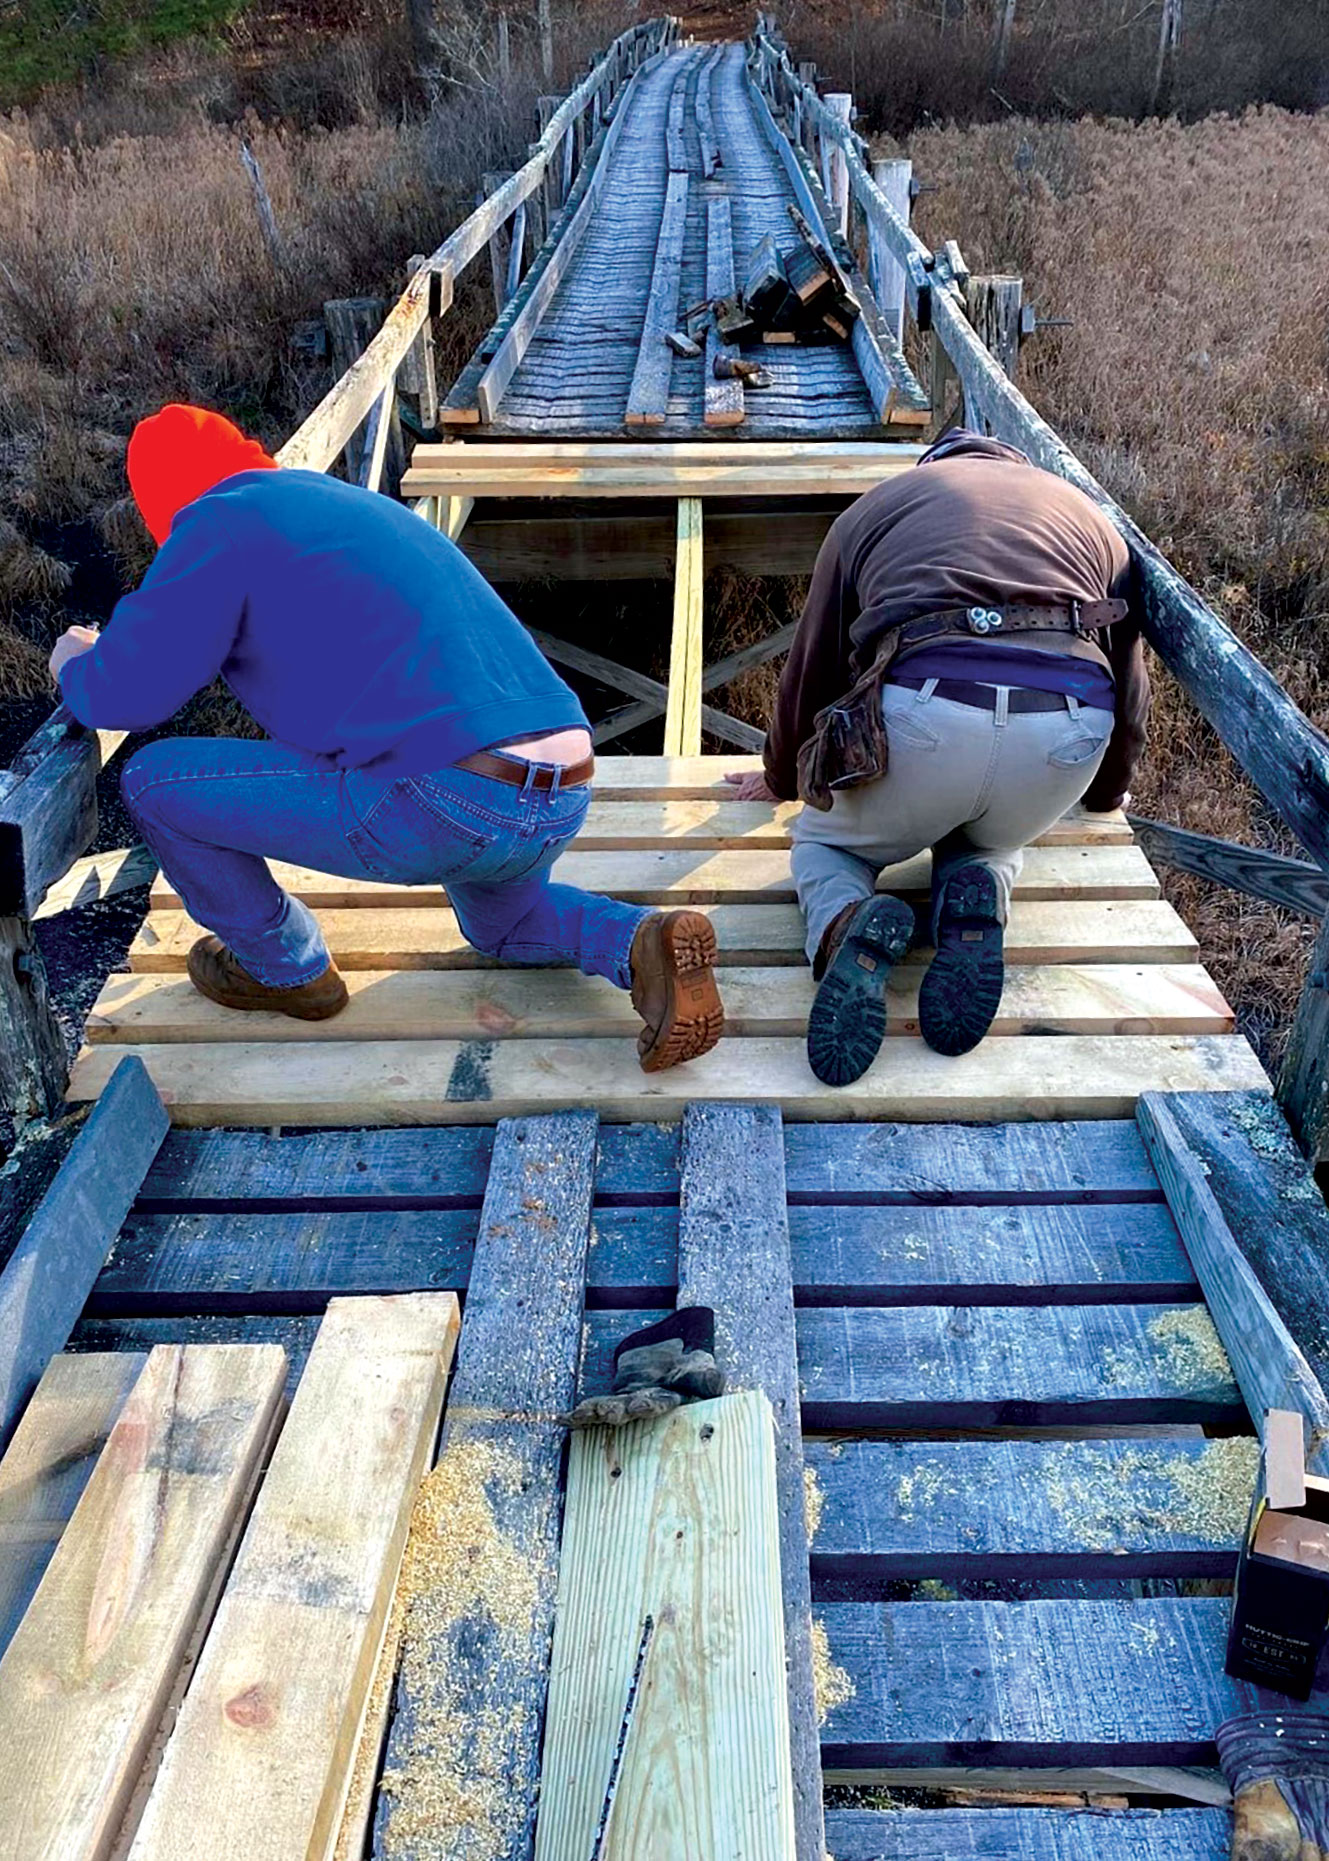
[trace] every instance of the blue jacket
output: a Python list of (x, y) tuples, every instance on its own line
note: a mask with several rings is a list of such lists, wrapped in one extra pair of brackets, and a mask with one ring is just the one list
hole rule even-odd
[(62, 694), (77, 719), (90, 726), (140, 731), (162, 723), (219, 672), (269, 737), (312, 754), (324, 766), (418, 773), (450, 765), (478, 749), (585, 724), (583, 709), (508, 608), (456, 546), (404, 505), (311, 471), (263, 470), (237, 474), (182, 509), (139, 590), (121, 599), (99, 644), (61, 668)]

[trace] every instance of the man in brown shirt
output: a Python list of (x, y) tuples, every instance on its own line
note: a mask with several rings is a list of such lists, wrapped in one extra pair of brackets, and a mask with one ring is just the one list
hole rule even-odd
[(820, 984), (809, 1024), (809, 1063), (827, 1084), (849, 1084), (871, 1065), (885, 1031), (885, 978), (914, 939), (914, 915), (902, 901), (874, 891), (881, 870), (930, 848), (933, 854), (932, 932), (937, 953), (922, 983), (919, 1012), (922, 1035), (940, 1053), (961, 1054), (979, 1043), (997, 1013), (1003, 984), (1003, 931), (1025, 847), (1077, 801), (1097, 812), (1122, 806), (1145, 738), (1150, 695), (1137, 614), (1130, 609), (1131, 565), (1124, 539), (1088, 496), (1001, 443), (961, 429), (942, 438), (911, 472), (886, 480), (836, 519), (820, 552), (804, 612), (783, 673), (765, 753), (765, 775), (735, 779), (742, 798), (794, 799), (799, 793), (798, 756), (822, 711), (838, 702), (888, 645), (896, 646), (881, 695), (890, 763), (881, 778), (835, 790), (829, 812), (806, 807), (793, 825), (793, 874), (807, 924), (807, 950)]

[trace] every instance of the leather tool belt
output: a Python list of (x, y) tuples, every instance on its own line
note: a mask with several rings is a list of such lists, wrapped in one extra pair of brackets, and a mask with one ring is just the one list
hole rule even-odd
[(1082, 638), (1126, 618), (1129, 608), (1123, 599), (1054, 606), (973, 606), (940, 611), (888, 627), (874, 661), (843, 698), (816, 715), (813, 734), (800, 748), (797, 763), (799, 795), (807, 805), (824, 813), (832, 808), (835, 793), (882, 778), (888, 768), (888, 745), (882, 710), (882, 691), (892, 663), (901, 652), (946, 637), (1006, 638), (1024, 633), (1063, 633)]
[(455, 767), (492, 778), (521, 789), (529, 785), (536, 790), (544, 792), (584, 786), (592, 781), (595, 767), (594, 756), (565, 767), (537, 764), (481, 750), (455, 763)]

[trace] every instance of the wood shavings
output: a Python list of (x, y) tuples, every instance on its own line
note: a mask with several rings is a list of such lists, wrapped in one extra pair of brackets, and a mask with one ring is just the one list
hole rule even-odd
[(825, 1502), (825, 1494), (819, 1483), (814, 1467), (805, 1464), (803, 1469), (805, 1530), (809, 1546), (814, 1541), (820, 1526)]
[(1232, 1380), (1232, 1367), (1206, 1308), (1200, 1305), (1159, 1314), (1147, 1327), (1148, 1337), (1161, 1349), (1168, 1377), (1179, 1387), (1194, 1388)]
[(1132, 1448), (1118, 1454), (1075, 1447), (1059, 1462), (1049, 1459), (1042, 1477), (1043, 1497), (1067, 1531), (1088, 1550), (1113, 1550), (1163, 1532), (1222, 1545), (1235, 1544), (1242, 1532), (1258, 1468), (1259, 1446), (1253, 1438), (1235, 1437), (1209, 1442), (1198, 1456), (1169, 1454), (1160, 1449)]
[(814, 1694), (819, 1725), (824, 1724), (833, 1711), (854, 1697), (856, 1689), (847, 1672), (835, 1663), (831, 1657), (826, 1629), (822, 1621), (814, 1617), (811, 1630)]
[(487, 1489), (514, 1494), (521, 1485), (522, 1461), (490, 1442), (474, 1439), (453, 1443), (421, 1485), (399, 1586), (404, 1615), (402, 1675), (413, 1704), (412, 1736), (404, 1754), (383, 1776), (381, 1789), (395, 1799), (387, 1854), (408, 1852), (420, 1861), (499, 1861), (512, 1850), (525, 1816), (524, 1801), (505, 1786), (516, 1742), (524, 1729), (526, 1706), (476, 1713), (463, 1664), (454, 1662), (454, 1639), (482, 1625), (497, 1635), (497, 1658), (519, 1657), (527, 1642), (540, 1600), (542, 1574), (527, 1551), (507, 1538), (497, 1526)]

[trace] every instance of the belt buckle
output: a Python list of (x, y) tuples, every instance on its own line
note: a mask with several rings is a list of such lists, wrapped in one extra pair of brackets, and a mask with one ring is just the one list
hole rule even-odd
[(1081, 616), (1082, 612), (1082, 604), (1077, 598), (1071, 598), (1069, 605), (1071, 619), (1073, 630), (1077, 637), (1086, 640), (1090, 638), (1090, 630), (1084, 626)]
[(966, 617), (971, 632), (984, 636), (1003, 627), (1003, 616), (1001, 610), (976, 606), (969, 607)]

